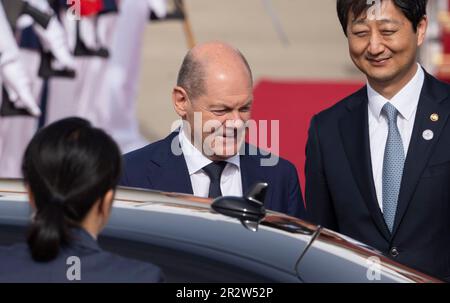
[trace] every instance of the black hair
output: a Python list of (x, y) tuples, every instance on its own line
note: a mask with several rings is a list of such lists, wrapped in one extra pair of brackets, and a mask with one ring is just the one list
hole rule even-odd
[[(350, 11), (352, 12), (355, 17), (358, 17), (373, 5), (377, 2), (374, 0), (370, 1), (364, 0), (337, 0), (337, 11), (340, 22), (344, 32), (347, 36), (347, 29), (348, 19)], [(426, 15), (426, 9), (428, 0), (392, 0), (393, 4), (401, 10), (405, 16), (412, 24), (414, 32), (416, 32), (418, 25), (421, 21)]]
[(56, 258), (61, 247), (69, 245), (71, 240), (70, 233), (71, 228), (78, 227), (96, 201), (103, 198), (108, 191), (116, 187), (120, 176), (121, 166), (121, 154), (119, 148), (112, 138), (100, 129), (92, 127), (88, 121), (80, 118), (67, 118), (53, 123), (37, 132), (27, 147), (23, 158), (22, 169), (25, 184), (29, 187), (35, 203), (36, 211), (34, 218), (31, 224), (27, 240), (33, 259), (40, 262), (47, 262)]
[[(199, 97), (206, 93), (206, 86), (205, 82), (206, 78), (205, 66), (201, 63), (199, 59), (195, 57), (191, 50), (189, 51), (184, 58), (178, 74), (177, 81), (177, 85), (183, 88), (187, 93), (189, 97), (194, 100)], [(252, 82), (253, 80), (252, 72), (248, 62), (244, 55), (240, 51), (236, 49), (237, 54), (238, 54), (248, 71)]]

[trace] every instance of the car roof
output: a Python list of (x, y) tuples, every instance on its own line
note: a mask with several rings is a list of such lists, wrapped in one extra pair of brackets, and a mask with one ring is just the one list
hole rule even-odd
[[(272, 269), (270, 275), (279, 274), (281, 280), (294, 280), (305, 271), (315, 272), (318, 268), (308, 268), (317, 262), (319, 253), (341, 254), (338, 264), (345, 260), (363, 263), (372, 256), (376, 256), (383, 263), (383, 268), (395, 280), (422, 282), (433, 282), (437, 280), (390, 260), (372, 248), (357, 241), (321, 227), (277, 212), (268, 211), (258, 226), (258, 232), (253, 232), (244, 226), (239, 220), (219, 214), (211, 208), (212, 200), (185, 194), (119, 187), (116, 192), (113, 211), (109, 222), (102, 235), (140, 242), (158, 244), (164, 247), (172, 247), (202, 254), (232, 263), (241, 264), (243, 260), (252, 266)], [(28, 198), (21, 180), (0, 179), (0, 224), (28, 224), (29, 217)], [(358, 265), (364, 268), (364, 263)]]
[[(225, 216), (214, 211), (211, 207), (211, 199), (197, 197), (190, 195), (129, 188), (118, 188), (116, 192), (113, 211), (107, 226), (101, 235), (130, 240), (179, 249), (225, 261), (230, 263), (242, 264), (243, 259), (250, 266), (271, 268), (271, 275), (275, 273), (280, 275), (280, 280), (287, 280), (298, 281), (296, 266), (298, 260), (310, 241), (317, 227), (313, 225), (309, 227), (296, 219), (276, 212), (268, 211), (266, 216), (258, 227), (258, 232), (253, 232), (245, 227), (239, 220)], [(0, 180), (0, 224), (27, 224), (29, 218), (28, 199), (20, 180)]]

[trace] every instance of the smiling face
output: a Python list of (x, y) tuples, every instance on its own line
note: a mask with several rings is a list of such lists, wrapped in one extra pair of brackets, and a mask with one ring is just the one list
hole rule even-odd
[(253, 99), (253, 91), (251, 75), (243, 60), (234, 50), (222, 45), (206, 45), (197, 50), (195, 55), (202, 60), (204, 67), (204, 91), (198, 96), (191, 99), (182, 87), (175, 87), (173, 96), (176, 112), (189, 124), (191, 131), (190, 138), (195, 147), (212, 160), (223, 160), (237, 154), (244, 140), (245, 134), (245, 124), (250, 119)]
[(390, 0), (381, 1), (381, 6), (380, 15), (375, 18), (368, 18), (366, 12), (356, 18), (350, 10), (348, 21), (347, 30), (350, 56), (355, 65), (366, 75), (371, 86), (382, 90), (387, 87), (391, 87), (391, 91), (396, 92), (409, 82), (417, 70), (416, 59), (419, 46), (423, 43), (427, 25), (427, 21), (426, 17), (420, 22), (415, 33), (411, 23), (399, 8)]

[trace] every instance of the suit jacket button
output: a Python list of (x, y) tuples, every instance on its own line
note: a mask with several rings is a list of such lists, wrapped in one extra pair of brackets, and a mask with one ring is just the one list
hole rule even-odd
[(396, 257), (399, 255), (399, 252), (397, 248), (395, 247), (393, 247), (390, 251), (391, 256), (395, 258)]

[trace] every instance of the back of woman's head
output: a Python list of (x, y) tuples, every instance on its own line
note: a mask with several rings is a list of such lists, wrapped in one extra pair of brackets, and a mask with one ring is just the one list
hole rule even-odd
[(120, 176), (121, 158), (119, 148), (112, 138), (100, 129), (92, 127), (88, 121), (80, 118), (68, 118), (56, 122), (40, 130), (33, 138), (26, 149), (23, 160), (22, 169), (25, 183), (29, 189), (36, 208), (35, 215), (28, 236), (28, 243), (34, 260), (43, 262), (52, 260), (57, 257), (61, 247), (70, 244), (70, 229), (79, 226), (88, 213), (97, 201), (101, 201), (107, 192), (116, 187)]

